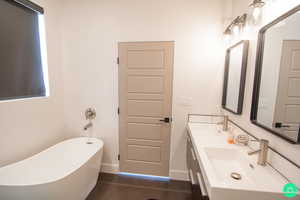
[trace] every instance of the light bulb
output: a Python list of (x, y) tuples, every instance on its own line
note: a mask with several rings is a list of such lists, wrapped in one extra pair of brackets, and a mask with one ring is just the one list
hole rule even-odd
[(249, 26), (246, 25), (242, 30), (240, 34), (241, 35), (240, 38), (244, 40), (249, 40), (251, 33), (250, 35), (250, 30)]
[(260, 7), (256, 7), (253, 9), (253, 13), (252, 14), (256, 22), (258, 20), (261, 14), (262, 10), (262, 8)]
[(230, 34), (226, 34), (225, 33), (224, 40), (226, 44), (230, 42), (231, 36)]
[(240, 31), (240, 29), (238, 25), (234, 25), (232, 30), (234, 34), (235, 35), (239, 35)]

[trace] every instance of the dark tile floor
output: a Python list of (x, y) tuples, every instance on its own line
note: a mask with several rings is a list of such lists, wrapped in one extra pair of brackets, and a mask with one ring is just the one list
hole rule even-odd
[(99, 180), (95, 188), (90, 194), (86, 200), (153, 200), (191, 200), (191, 190), (189, 182), (177, 181), (159, 181), (151, 179), (133, 177), (131, 176), (117, 175), (101, 173)]

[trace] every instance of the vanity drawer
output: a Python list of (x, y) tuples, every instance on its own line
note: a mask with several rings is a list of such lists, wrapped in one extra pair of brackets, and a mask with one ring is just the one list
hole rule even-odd
[(186, 152), (187, 160), (187, 165), (189, 176), (192, 186), (192, 188), (193, 200), (208, 200), (208, 198), (205, 185), (203, 179), (203, 178), (198, 161), (196, 156), (195, 151), (192, 144), (190, 137), (188, 135), (187, 140), (187, 154)]
[(198, 186), (200, 190), (199, 192), (200, 192), (202, 196), (202, 200), (209, 200), (209, 199), (206, 186), (205, 183), (203, 175), (200, 168), (199, 163), (197, 166), (196, 175)]
[(189, 136), (187, 139), (186, 157), (186, 162), (188, 170), (189, 169), (191, 169), (192, 161), (192, 156), (190, 151), (191, 147), (191, 144)]
[(198, 163), (196, 156), (193, 146), (191, 142), (190, 138), (188, 138), (187, 145), (187, 165), (188, 169), (190, 169), (193, 173), (193, 177), (196, 183), (197, 178), (196, 174), (197, 168), (197, 161)]

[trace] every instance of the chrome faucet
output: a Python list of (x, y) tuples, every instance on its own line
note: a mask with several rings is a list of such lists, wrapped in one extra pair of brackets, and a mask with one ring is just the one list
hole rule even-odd
[(226, 114), (224, 117), (223, 127), (223, 131), (228, 131), (228, 124), (229, 118)]
[(223, 130), (224, 131), (228, 131), (228, 125), (229, 117), (226, 115), (225, 114), (223, 121), (221, 122), (216, 123), (219, 125), (222, 125), (223, 127), (222, 131)]
[(87, 130), (93, 126), (92, 122), (90, 122), (86, 125), (85, 125), (83, 129), (86, 131)]
[(248, 155), (253, 155), (257, 153), (259, 153), (257, 164), (262, 166), (266, 166), (267, 162), (267, 158), (269, 145), (269, 141), (264, 139), (260, 139), (262, 140), (259, 140), (260, 145), (260, 149), (258, 150), (248, 152)]

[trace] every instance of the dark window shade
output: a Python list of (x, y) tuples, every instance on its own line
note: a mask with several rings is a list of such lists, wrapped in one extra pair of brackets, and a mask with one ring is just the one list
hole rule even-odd
[(24, 98), (43, 96), (46, 94), (43, 72), (41, 53), (39, 32), (38, 13), (27, 7), (16, 2), (4, 0), (0, 0), (0, 100), (4, 100)]

